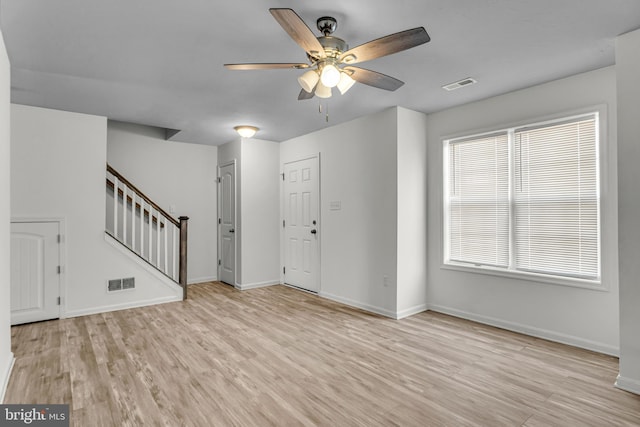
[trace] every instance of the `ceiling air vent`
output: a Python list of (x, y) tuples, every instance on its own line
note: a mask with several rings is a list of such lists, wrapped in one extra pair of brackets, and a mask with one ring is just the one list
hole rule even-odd
[(477, 83), (476, 79), (470, 78), (466, 78), (459, 81), (442, 86), (442, 88), (448, 91), (450, 91), (458, 89), (462, 87), (471, 85)]

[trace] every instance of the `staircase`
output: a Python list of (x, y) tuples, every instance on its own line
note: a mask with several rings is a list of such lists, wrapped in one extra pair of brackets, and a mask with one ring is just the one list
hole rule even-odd
[(105, 229), (108, 234), (151, 266), (181, 286), (183, 290), (183, 299), (187, 299), (187, 227), (188, 217), (182, 216), (176, 219), (160, 207), (112, 167), (107, 164), (106, 173), (106, 189), (107, 211)]

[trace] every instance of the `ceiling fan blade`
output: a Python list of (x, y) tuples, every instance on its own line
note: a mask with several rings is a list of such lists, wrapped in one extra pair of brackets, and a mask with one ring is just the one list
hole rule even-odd
[(282, 69), (302, 69), (310, 67), (308, 64), (300, 63), (244, 63), (242, 64), (224, 64), (224, 67), (231, 70), (259, 70)]
[(277, 21), (295, 42), (299, 45), (311, 56), (317, 58), (323, 58), (326, 56), (323, 47), (314, 34), (299, 16), (292, 9), (286, 8), (270, 8), (270, 12)]
[(311, 99), (314, 97), (315, 89), (314, 87), (314, 89), (312, 92), (308, 92), (303, 89), (302, 88), (298, 96), (298, 100), (306, 100)]
[(342, 69), (350, 74), (351, 77), (358, 82), (374, 87), (390, 91), (394, 91), (401, 87), (404, 83), (404, 82), (384, 74), (358, 67), (349, 66)]
[(419, 27), (389, 35), (366, 43), (353, 48), (345, 52), (341, 55), (339, 60), (347, 64), (352, 64), (367, 61), (395, 53), (412, 48), (430, 41), (430, 37), (423, 27)]

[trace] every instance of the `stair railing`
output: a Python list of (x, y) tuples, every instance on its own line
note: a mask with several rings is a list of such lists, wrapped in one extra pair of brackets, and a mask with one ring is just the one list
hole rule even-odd
[(107, 205), (106, 226), (106, 232), (141, 258), (183, 287), (183, 298), (187, 299), (187, 222), (189, 218), (181, 215), (177, 220), (160, 207), (135, 186), (107, 163), (106, 176)]

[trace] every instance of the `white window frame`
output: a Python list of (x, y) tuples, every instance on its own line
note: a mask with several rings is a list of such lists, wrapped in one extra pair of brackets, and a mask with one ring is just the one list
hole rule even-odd
[[(607, 122), (606, 105), (598, 105), (568, 112), (560, 113), (536, 119), (532, 119), (479, 130), (465, 132), (442, 137), (442, 194), (440, 198), (441, 204), (441, 269), (490, 275), (523, 280), (602, 291), (609, 291), (608, 287), (603, 282), (604, 273), (603, 252), (604, 241), (602, 234), (604, 213), (603, 194), (604, 185), (608, 180), (606, 176), (607, 167), (606, 163), (607, 155)], [(598, 215), (599, 253), (599, 266), (600, 274), (597, 279), (589, 279), (517, 270), (514, 267), (515, 260), (514, 253), (515, 244), (513, 212), (510, 212), (509, 267), (505, 268), (481, 265), (475, 265), (448, 260), (449, 248), (449, 221), (447, 200), (449, 192), (448, 180), (449, 172), (449, 142), (464, 139), (476, 138), (502, 132), (508, 132), (511, 139), (517, 129), (525, 127), (536, 127), (555, 124), (595, 114), (598, 118), (597, 141), (597, 162), (599, 209)], [(509, 177), (510, 197), (513, 205), (513, 165), (512, 144), (509, 143)]]

